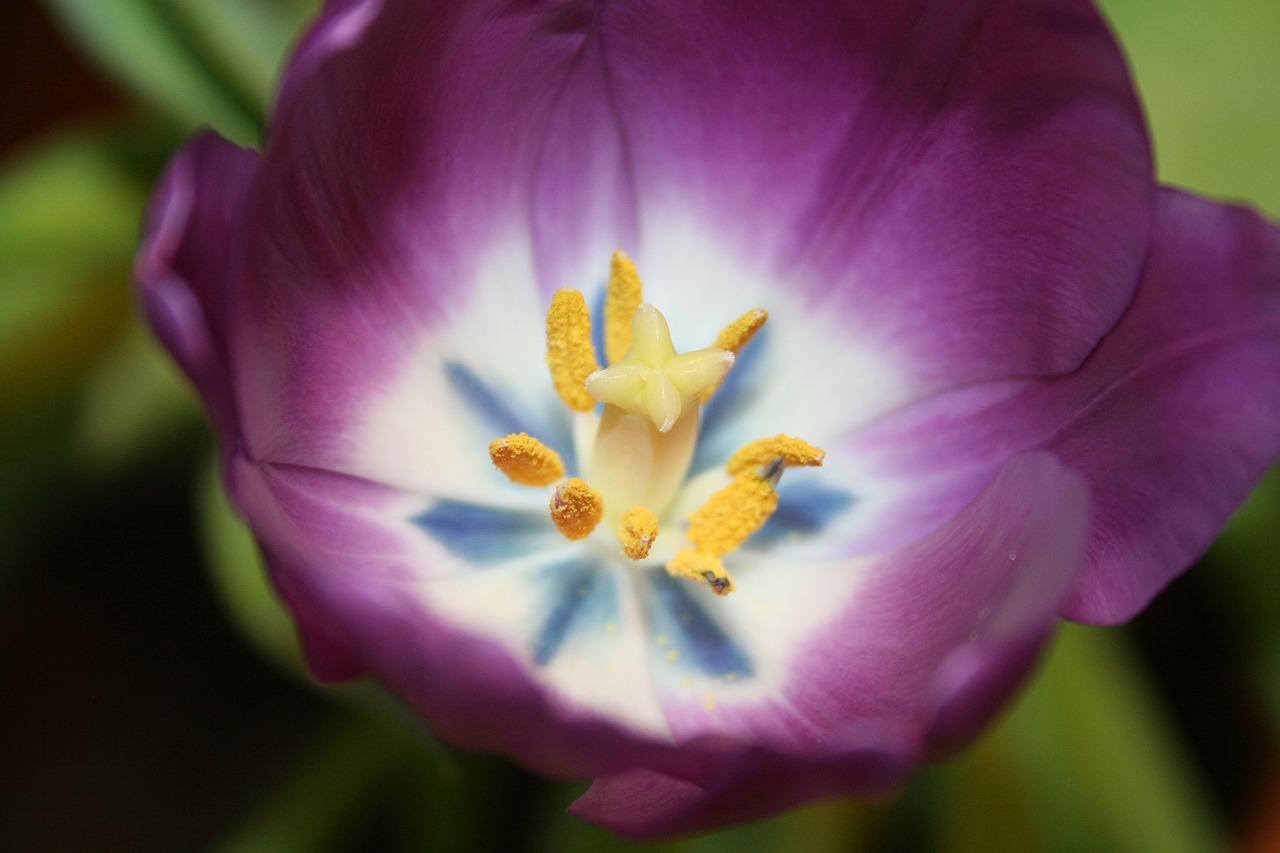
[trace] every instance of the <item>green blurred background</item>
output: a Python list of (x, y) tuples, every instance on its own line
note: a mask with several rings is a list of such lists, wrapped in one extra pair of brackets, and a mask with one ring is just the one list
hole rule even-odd
[[(262, 584), (253, 548), (213, 486), (210, 439), (189, 392), (140, 326), (131, 306), (129, 266), (143, 203), (164, 159), (190, 130), (208, 123), (239, 142), (256, 143), (278, 64), (315, 3), (305, 0), (10, 0), (0, 8), (0, 66), (7, 81), (0, 139), (0, 850), (118, 851), (614, 850), (631, 848), (561, 814), (582, 786), (543, 783), (499, 760), (466, 755), (439, 745), (376, 687), (320, 690), (300, 674), (291, 635)], [(661, 846), (681, 851), (1117, 851), (1280, 850), (1280, 477), (1271, 476), (1201, 563), (1123, 630), (1067, 627), (1030, 689), (997, 727), (961, 756), (926, 771), (901, 793), (874, 803), (831, 801), (761, 823)], [(1109, 0), (1103, 4), (1128, 51), (1148, 107), (1162, 180), (1280, 213), (1280, 1)]]

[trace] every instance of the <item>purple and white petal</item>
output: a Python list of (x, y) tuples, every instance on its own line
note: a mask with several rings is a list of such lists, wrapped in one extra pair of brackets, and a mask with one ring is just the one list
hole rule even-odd
[[(572, 808), (578, 815), (629, 836), (652, 837), (688, 832), (776, 811), (819, 796), (884, 790), (924, 758), (949, 750), (982, 726), (1025, 676), (1081, 570), (1087, 545), (1089, 496), (1083, 479), (1042, 452), (1013, 458), (980, 496), (936, 533), (896, 553), (837, 572), (802, 560), (788, 564), (783, 558), (741, 574), (739, 586), (761, 581), (782, 607), (794, 602), (784, 583), (771, 584), (760, 574), (784, 574), (792, 590), (807, 593), (828, 588), (839, 601), (838, 613), (818, 619), (804, 642), (779, 644), (774, 652), (787, 658), (789, 677), (783, 689), (755, 697), (735, 684), (717, 686), (715, 703), (690, 701), (674, 705), (670, 712), (689, 732), (702, 731), (686, 744), (706, 760), (696, 775), (674, 776), (649, 769), (604, 777)], [(769, 599), (728, 611), (736, 636), (770, 642)], [(853, 588), (839, 586), (850, 573), (859, 578)]]
[(839, 458), (858, 460), (846, 483), (861, 482), (860, 504), (826, 547), (858, 552), (883, 546), (886, 536), (908, 541), (946, 520), (978, 490), (1011, 453), (1034, 448), (1047, 449), (1088, 478), (1095, 504), (1089, 571), (1063, 615), (1085, 621), (1111, 624), (1129, 618), (1199, 555), (1280, 450), (1280, 233), (1253, 213), (1166, 190), (1160, 195), (1156, 237), (1133, 305), (1078, 372), (1051, 380), (1014, 380), (965, 388), (924, 400), (851, 435), (843, 445), (830, 449), (832, 476), (841, 477)]

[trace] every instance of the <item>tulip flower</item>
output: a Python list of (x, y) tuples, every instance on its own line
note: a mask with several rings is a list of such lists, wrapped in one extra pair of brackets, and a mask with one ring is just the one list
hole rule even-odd
[(154, 198), (137, 265), (147, 317), (201, 394), (218, 439), (227, 489), (256, 536), (318, 679), (373, 676), (405, 699), (444, 740), (506, 755), (545, 775), (595, 780), (571, 810), (624, 835), (650, 838), (752, 819), (823, 795), (879, 793), (974, 736), (1027, 675), (1060, 617), (1107, 625), (1130, 618), (1200, 554), (1280, 449), (1280, 233), (1253, 213), (1155, 186), (1145, 125), (1123, 59), (1096, 10), (1082, 0), (820, 0), (799, 4), (730, 0), (337, 0), (329, 2), (288, 66), (262, 153), (202, 133), (175, 156)]

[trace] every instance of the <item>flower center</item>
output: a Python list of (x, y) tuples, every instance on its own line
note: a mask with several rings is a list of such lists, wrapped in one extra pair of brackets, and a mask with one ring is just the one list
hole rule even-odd
[[(675, 351), (666, 319), (654, 306), (642, 302), (642, 284), (632, 262), (620, 250), (613, 255), (605, 303), (605, 346), (610, 366), (599, 368), (591, 341), (591, 317), (581, 292), (563, 288), (555, 294), (547, 315), (547, 361), (557, 393), (569, 408), (587, 414), (603, 403), (590, 445), (581, 462), (586, 479), (565, 479), (564, 465), (554, 451), (524, 433), (495, 440), (490, 446), (491, 461), (514, 482), (530, 486), (555, 486), (549, 509), (552, 521), (564, 536), (572, 541), (588, 537), (603, 520), (616, 534), (624, 555), (633, 560), (645, 560), (659, 533), (659, 526), (685, 481), (697, 442), (701, 406), (714, 394), (740, 351), (768, 319), (765, 310), (749, 311), (722, 331), (714, 345), (682, 354)], [(721, 561), (763, 525), (777, 507), (776, 485), (785, 467), (821, 465), (823, 452), (800, 440), (783, 435), (753, 442), (736, 453), (725, 468), (733, 480), (688, 517), (688, 544), (666, 563), (667, 572), (707, 584), (717, 594), (727, 594), (735, 585)]]

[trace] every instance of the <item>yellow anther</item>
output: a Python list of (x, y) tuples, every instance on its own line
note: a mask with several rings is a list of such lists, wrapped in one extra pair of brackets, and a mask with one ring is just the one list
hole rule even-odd
[(733, 579), (726, 570), (721, 560), (716, 556), (707, 552), (690, 549), (682, 549), (666, 566), (667, 572), (674, 577), (681, 577), (708, 585), (718, 595), (726, 595), (736, 589)]
[[(720, 332), (713, 346), (732, 353), (736, 357), (740, 352), (752, 339), (768, 319), (768, 312), (763, 309), (754, 309), (743, 314)], [(723, 379), (702, 393), (702, 400), (704, 404), (712, 396), (722, 383)]]
[(641, 560), (646, 558), (659, 532), (657, 517), (653, 512), (642, 506), (634, 506), (623, 515), (619, 528), (619, 538), (622, 544), (624, 554), (632, 560)]
[(745, 313), (731, 323), (720, 332), (714, 344), (718, 348), (727, 350), (737, 354), (755, 335), (768, 319), (768, 312), (763, 309), (754, 309)]
[(709, 585), (719, 596), (734, 591), (735, 585), (720, 559), (738, 548), (767, 521), (777, 508), (779, 497), (775, 487), (784, 467), (820, 465), (825, 455), (823, 451), (799, 439), (783, 435), (751, 442), (738, 451), (725, 466), (734, 477), (732, 482), (711, 496), (703, 506), (689, 515), (690, 525), (687, 537), (693, 548), (680, 550), (666, 566), (670, 575), (687, 578)]
[(632, 318), (642, 301), (642, 283), (635, 266), (627, 255), (620, 248), (612, 256), (604, 310), (605, 334), (605, 345), (607, 361), (612, 364), (622, 359), (631, 345), (632, 335)]
[(557, 486), (550, 502), (550, 515), (558, 530), (569, 540), (575, 541), (586, 537), (596, 528), (603, 516), (603, 497), (580, 478), (573, 478)]
[(728, 485), (716, 493), (701, 507), (690, 515), (689, 540), (696, 550), (719, 557), (734, 551), (772, 515), (778, 505), (778, 495), (769, 479), (762, 478), (755, 471), (739, 475)]
[(739, 449), (730, 459), (725, 468), (733, 476), (754, 470), (758, 471), (781, 460), (785, 467), (812, 466), (820, 466), (825, 458), (825, 452), (800, 439), (781, 434), (774, 437), (756, 440)]
[(565, 470), (559, 455), (552, 449), (525, 433), (519, 433), (496, 439), (488, 446), (492, 463), (512, 481), (521, 485), (534, 486), (545, 486), (550, 485), (563, 477)]
[(560, 289), (554, 295), (546, 319), (547, 354), (546, 361), (551, 373), (555, 389), (566, 405), (573, 410), (583, 412), (591, 410), (596, 401), (586, 390), (586, 378), (599, 369), (591, 339), (591, 324), (589, 311), (582, 293), (571, 289)]

